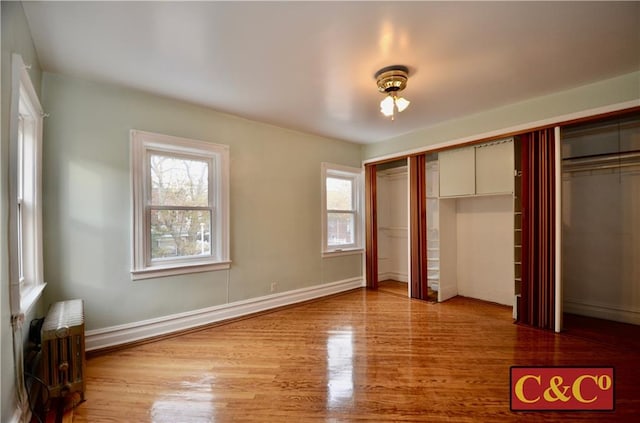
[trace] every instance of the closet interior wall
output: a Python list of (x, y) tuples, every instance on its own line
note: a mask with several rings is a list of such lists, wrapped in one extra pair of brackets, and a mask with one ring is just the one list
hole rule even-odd
[(378, 254), (378, 281), (392, 280), (403, 282), (408, 282), (408, 199), (408, 171), (405, 159), (383, 165), (378, 165), (377, 174), (377, 214)]

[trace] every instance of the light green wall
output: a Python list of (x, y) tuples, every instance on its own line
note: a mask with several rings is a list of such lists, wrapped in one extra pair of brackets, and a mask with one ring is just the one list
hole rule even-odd
[(366, 146), (364, 153), (365, 159), (369, 159), (410, 150), (490, 132), (565, 115), (629, 101), (640, 99), (640, 72), (635, 72), (614, 78), (498, 108), (444, 122), (424, 129)]
[[(21, 55), (25, 63), (31, 65), (29, 73), (36, 92), (40, 93), (41, 70), (21, 2), (2, 2), (0, 11), (1, 15), (1, 103), (0, 166), (0, 233), (2, 240), (0, 244), (0, 312), (1, 316), (0, 325), (1, 343), (0, 347), (1, 383), (1, 410), (0, 421), (5, 422), (9, 421), (16, 409), (15, 375), (14, 368), (10, 305), (9, 299), (8, 246), (8, 210), (9, 204), (8, 181), (9, 139), (11, 84), (12, 75), (11, 68), (11, 57), (13, 52)], [(41, 305), (37, 304), (25, 319), (26, 331), (29, 321), (41, 313)]]
[[(310, 135), (223, 114), (210, 109), (115, 86), (91, 82), (46, 72), (43, 77), (43, 105), (50, 117), (45, 121), (44, 184), (45, 278), (49, 284), (45, 296), (46, 303), (73, 298), (84, 298), (87, 328), (94, 329), (132, 322), (270, 294), (270, 283), (277, 282), (279, 292), (362, 276), (362, 259), (360, 255), (323, 259), (320, 254), (321, 238), (320, 167), (322, 161), (360, 167), (361, 147), (355, 144)], [(132, 128), (230, 145), (231, 245), (232, 268), (228, 270), (131, 282), (131, 214), (129, 152), (129, 133)]]

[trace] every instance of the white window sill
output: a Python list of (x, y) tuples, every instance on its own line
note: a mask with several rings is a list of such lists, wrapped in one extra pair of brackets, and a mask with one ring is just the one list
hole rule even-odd
[(222, 261), (224, 262), (208, 263), (204, 264), (200, 263), (196, 264), (188, 264), (165, 266), (158, 266), (135, 270), (131, 271), (132, 280), (139, 280), (186, 274), (222, 270), (230, 269), (231, 261)]
[(35, 286), (31, 287), (28, 291), (21, 295), (20, 304), (20, 314), (26, 315), (30, 312), (32, 308), (37, 302), (41, 297), (45, 287), (46, 287), (46, 283), (42, 283)]
[(350, 248), (348, 249), (340, 249), (324, 251), (322, 253), (322, 257), (325, 258), (335, 257), (342, 256), (360, 254), (364, 253), (364, 249), (360, 248)]

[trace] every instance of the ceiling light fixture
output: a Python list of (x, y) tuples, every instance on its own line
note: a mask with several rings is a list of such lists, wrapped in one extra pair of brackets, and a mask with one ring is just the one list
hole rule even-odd
[(409, 106), (410, 102), (404, 98), (397, 96), (399, 92), (406, 88), (408, 77), (408, 67), (400, 65), (394, 65), (385, 67), (376, 72), (375, 75), (379, 91), (388, 94), (380, 103), (380, 110), (383, 115), (394, 120), (395, 115), (395, 111), (402, 112)]

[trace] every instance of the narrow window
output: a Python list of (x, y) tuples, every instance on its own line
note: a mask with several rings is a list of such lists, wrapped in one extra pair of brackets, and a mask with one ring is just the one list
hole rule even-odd
[(323, 163), (322, 168), (323, 187), (322, 192), (323, 214), (323, 242), (322, 251), (326, 254), (353, 251), (360, 251), (362, 247), (362, 215), (361, 206), (363, 202), (361, 198), (362, 192), (362, 178), (360, 169)]
[(43, 113), (25, 65), (19, 55), (14, 54), (12, 58), (12, 80), (10, 144), (9, 183), (10, 196), (9, 229), (11, 297), (11, 310), (14, 315), (27, 313), (40, 296), (45, 286), (42, 269), (42, 214), (41, 210), (42, 190), (42, 125)]

